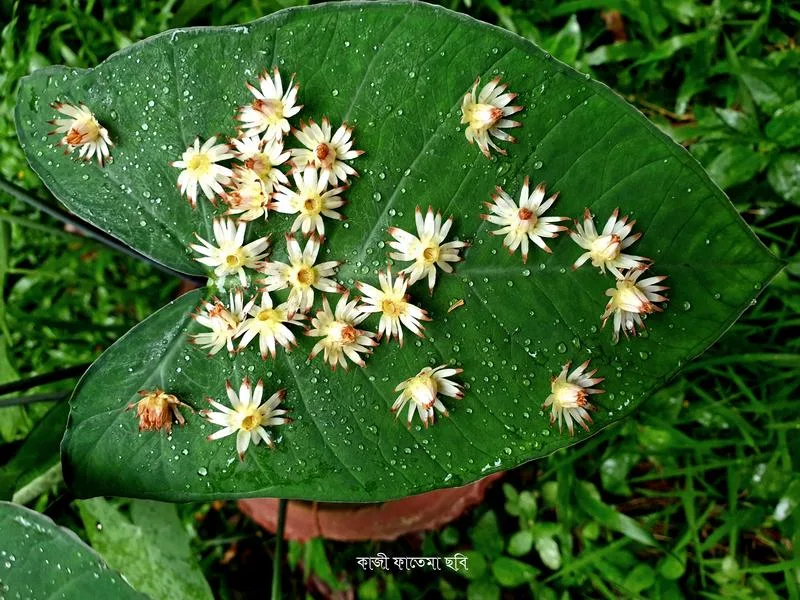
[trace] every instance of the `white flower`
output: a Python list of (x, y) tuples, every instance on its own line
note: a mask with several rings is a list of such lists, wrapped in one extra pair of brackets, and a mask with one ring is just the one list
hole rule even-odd
[(228, 218), (215, 218), (213, 222), (213, 232), (218, 246), (213, 245), (195, 233), (201, 244), (191, 244), (190, 248), (205, 256), (194, 259), (201, 263), (214, 268), (214, 274), (220, 277), (237, 274), (242, 286), (248, 285), (244, 269), (256, 269), (265, 258), (269, 245), (268, 237), (262, 237), (244, 246), (246, 223), (235, 224), (233, 220)]
[(619, 209), (615, 209), (600, 234), (597, 233), (592, 215), (587, 207), (584, 213), (584, 219), (583, 226), (576, 220), (576, 231), (570, 233), (570, 237), (580, 246), (587, 251), (574, 262), (573, 269), (577, 269), (590, 258), (593, 266), (598, 267), (603, 274), (607, 269), (618, 278), (622, 278), (621, 269), (631, 269), (643, 267), (649, 259), (639, 256), (623, 254), (622, 250), (626, 249), (641, 237), (641, 233), (630, 235), (632, 229), (636, 221), (627, 222), (627, 216), (618, 220)]
[(459, 250), (469, 245), (465, 242), (457, 241), (443, 243), (452, 225), (452, 216), (443, 223), (441, 214), (437, 212), (434, 218), (433, 208), (429, 207), (424, 220), (419, 206), (415, 212), (415, 217), (418, 237), (396, 227), (389, 227), (388, 232), (396, 239), (388, 244), (398, 252), (389, 253), (392, 259), (402, 261), (413, 261), (413, 264), (400, 271), (409, 274), (409, 285), (427, 277), (431, 294), (435, 283), (437, 266), (447, 273), (452, 273), (454, 268), (448, 263), (460, 261)]
[(300, 320), (305, 319), (305, 315), (294, 315), (289, 312), (288, 303), (282, 303), (275, 308), (268, 292), (262, 294), (261, 304), (251, 306), (248, 312), (249, 317), (242, 322), (239, 330), (240, 342), (237, 350), (241, 350), (246, 347), (255, 336), (259, 336), (259, 347), (262, 359), (266, 359), (268, 352), (274, 360), (276, 354), (276, 342), (288, 352), (296, 342), (294, 335), (286, 325), (301, 326)]
[(293, 131), (294, 135), (305, 148), (298, 148), (290, 150), (295, 164), (299, 169), (310, 165), (321, 170), (321, 179), (326, 179), (334, 187), (338, 181), (345, 183), (350, 175), (358, 176), (357, 172), (349, 165), (343, 161), (351, 160), (363, 154), (363, 151), (351, 149), (354, 142), (351, 138), (353, 130), (344, 123), (332, 135), (332, 128), (326, 116), (320, 126), (311, 119), (307, 125), (301, 122), (301, 129)]
[(529, 239), (547, 253), (552, 252), (542, 238), (557, 238), (559, 231), (567, 231), (566, 227), (553, 224), (568, 219), (567, 217), (546, 217), (542, 216), (552, 205), (558, 197), (557, 193), (543, 202), (545, 195), (545, 185), (540, 184), (529, 194), (529, 178), (525, 177), (518, 206), (501, 187), (496, 187), (496, 192), (492, 197), (495, 203), (485, 203), (491, 214), (481, 214), (481, 218), (503, 227), (492, 232), (495, 235), (506, 235), (503, 244), (513, 254), (520, 245), (522, 249), (523, 263), (527, 263)]
[(50, 107), (69, 118), (52, 119), (49, 123), (56, 126), (50, 135), (65, 134), (58, 143), (58, 145), (66, 145), (71, 152), (79, 148), (79, 158), (89, 161), (94, 155), (101, 168), (110, 155), (110, 149), (113, 145), (106, 129), (100, 125), (92, 112), (82, 103), (75, 105), (67, 103), (53, 103)]
[(314, 299), (314, 289), (326, 292), (341, 292), (345, 289), (330, 277), (334, 276), (337, 267), (342, 263), (335, 261), (331, 261), (315, 264), (320, 248), (320, 240), (315, 236), (311, 236), (302, 252), (298, 241), (290, 234), (286, 234), (287, 248), (289, 264), (277, 262), (269, 262), (262, 265), (261, 270), (267, 276), (263, 281), (267, 292), (290, 288), (287, 308), (290, 313), (307, 311), (312, 307)]
[(225, 215), (239, 215), (239, 221), (253, 221), (263, 216), (266, 220), (270, 208), (272, 208), (269, 191), (263, 181), (254, 170), (246, 168), (235, 168), (233, 186), (230, 192), (223, 197), (229, 208)]
[(348, 186), (342, 186), (326, 191), (327, 181), (325, 177), (320, 178), (317, 169), (313, 167), (307, 167), (301, 171), (294, 171), (293, 176), (297, 191), (280, 184), (274, 198), (274, 209), (278, 212), (286, 214), (299, 214), (292, 225), (291, 232), (301, 230), (304, 235), (308, 236), (315, 230), (322, 237), (325, 232), (323, 217), (339, 220), (344, 220), (343, 216), (334, 210), (344, 205), (345, 201), (339, 196)]
[(285, 163), (290, 157), (290, 152), (284, 152), (283, 143), (279, 140), (269, 140), (255, 136), (242, 139), (233, 139), (232, 143), (234, 147), (236, 158), (243, 163), (244, 167), (255, 172), (264, 184), (267, 193), (272, 193), (279, 183), (289, 183), (286, 175), (276, 167)]
[(348, 301), (348, 293), (343, 293), (336, 306), (335, 312), (332, 312), (326, 296), (323, 296), (323, 307), (311, 321), (312, 327), (305, 335), (324, 338), (315, 344), (309, 357), (310, 360), (322, 351), (325, 362), (329, 363), (335, 371), (337, 364), (347, 369), (347, 358), (363, 368), (365, 364), (359, 353), (371, 353), (371, 347), (377, 345), (374, 333), (361, 330), (356, 327), (369, 315), (356, 307), (358, 300)]
[(499, 153), (505, 155), (506, 151), (498, 147), (490, 137), (490, 135), (504, 141), (516, 142), (515, 138), (506, 133), (503, 129), (521, 126), (519, 122), (506, 118), (523, 110), (523, 106), (508, 106), (518, 95), (511, 93), (504, 93), (507, 88), (506, 84), (499, 84), (501, 78), (497, 77), (492, 80), (481, 89), (480, 93), (476, 93), (481, 78), (476, 79), (470, 91), (466, 93), (462, 101), (462, 116), (461, 123), (468, 125), (465, 131), (466, 138), (471, 143), (476, 142), (481, 151), (488, 159), (491, 155), (490, 147)]
[(226, 380), (226, 390), (232, 409), (210, 398), (206, 398), (216, 411), (206, 410), (201, 413), (213, 424), (223, 428), (208, 436), (207, 440), (216, 440), (236, 433), (236, 449), (240, 459), (244, 461), (244, 455), (251, 442), (257, 445), (262, 439), (269, 447), (274, 447), (274, 442), (266, 428), (291, 423), (291, 419), (285, 416), (289, 410), (278, 408), (285, 396), (285, 390), (279, 390), (262, 403), (263, 383), (260, 379), (253, 390), (249, 379), (245, 378), (240, 387), (238, 395)]
[(550, 425), (558, 419), (559, 432), (562, 428), (562, 421), (566, 421), (567, 427), (570, 435), (574, 435), (574, 429), (573, 422), (578, 423), (584, 430), (589, 431), (588, 423), (593, 422), (587, 411), (596, 409), (587, 401), (587, 395), (603, 393), (603, 390), (591, 387), (605, 380), (601, 377), (593, 378), (597, 370), (585, 372), (591, 362), (587, 360), (567, 375), (570, 366), (569, 362), (564, 365), (559, 375), (552, 378), (551, 383), (551, 393), (544, 402), (542, 408), (551, 407)]
[(406, 278), (400, 273), (393, 281), (391, 270), (388, 266), (386, 271), (378, 273), (380, 289), (361, 282), (356, 283), (356, 288), (365, 295), (362, 299), (365, 303), (358, 308), (366, 313), (382, 313), (379, 324), (378, 340), (385, 334), (388, 338), (396, 337), (402, 347), (403, 341), (403, 325), (416, 335), (422, 338), (424, 328), (419, 321), (429, 320), (426, 311), (408, 302), (408, 296), (406, 292), (408, 285)]
[(452, 368), (442, 365), (435, 368), (425, 367), (416, 375), (400, 383), (394, 390), (401, 392), (390, 409), (398, 414), (408, 402), (409, 408), (407, 418), (409, 428), (410, 427), (414, 414), (418, 413), (425, 427), (434, 423), (434, 408), (447, 417), (448, 412), (439, 398), (440, 395), (458, 399), (463, 398), (463, 389), (461, 385), (448, 379), (453, 376), (461, 373), (462, 369)]
[(245, 129), (243, 137), (250, 137), (265, 132), (264, 137), (268, 140), (280, 140), (290, 129), (288, 119), (300, 111), (303, 105), (296, 105), (297, 93), (300, 85), (293, 85), (293, 75), (284, 93), (280, 73), (276, 66), (273, 71), (272, 77), (265, 71), (258, 79), (259, 89), (247, 82), (247, 86), (256, 99), (251, 105), (242, 106), (236, 118), (242, 122)]
[(182, 169), (178, 177), (178, 186), (181, 194), (186, 195), (192, 207), (196, 206), (198, 184), (206, 197), (213, 203), (216, 195), (222, 196), (224, 192), (222, 185), (229, 184), (232, 173), (231, 169), (216, 163), (233, 158), (230, 148), (226, 143), (216, 144), (216, 137), (211, 137), (201, 145), (198, 137), (194, 142), (182, 155), (181, 160), (170, 163), (174, 167)]
[(616, 287), (607, 290), (605, 295), (610, 297), (602, 317), (604, 326), (613, 313), (614, 328), (613, 337), (616, 342), (619, 338), (620, 330), (627, 334), (636, 335), (636, 324), (644, 330), (645, 326), (640, 315), (658, 312), (663, 310), (654, 303), (661, 302), (666, 302), (667, 298), (657, 293), (670, 288), (658, 284), (666, 279), (666, 276), (651, 277), (638, 281), (639, 277), (648, 269), (644, 267), (627, 271), (624, 277), (616, 282)]
[(254, 303), (254, 298), (245, 305), (242, 292), (238, 290), (236, 293), (230, 292), (228, 306), (226, 306), (217, 298), (204, 303), (200, 311), (191, 315), (195, 320), (209, 331), (190, 336), (191, 342), (209, 351), (209, 355), (217, 354), (224, 346), (231, 354), (234, 350), (233, 339), (239, 335), (241, 324)]

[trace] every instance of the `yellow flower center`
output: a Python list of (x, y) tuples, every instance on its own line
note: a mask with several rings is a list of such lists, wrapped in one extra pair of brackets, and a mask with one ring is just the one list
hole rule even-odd
[(601, 263), (615, 260), (620, 255), (620, 239), (618, 235), (613, 234), (599, 237), (591, 243), (590, 253), (593, 263)]
[(425, 261), (430, 264), (438, 261), (440, 253), (440, 249), (438, 245), (429, 245), (423, 250), (422, 255)]
[(339, 321), (334, 321), (329, 330), (329, 335), (332, 341), (343, 346), (352, 344), (356, 342), (359, 333), (357, 329), (348, 323)]
[(396, 317), (402, 314), (405, 302), (400, 302), (387, 298), (385, 298), (381, 303), (381, 309), (384, 314), (391, 317)]
[(614, 293), (613, 297), (613, 307), (633, 313), (641, 313), (648, 314), (654, 312), (654, 308), (642, 291), (637, 287), (635, 283), (628, 280), (617, 281), (617, 289)]
[(268, 124), (275, 125), (282, 121), (284, 117), (282, 101), (277, 99), (271, 99), (269, 100), (256, 100), (253, 104), (253, 108), (263, 114)]
[(282, 322), (282, 316), (279, 310), (273, 309), (262, 309), (256, 314), (256, 319), (263, 322), (270, 322), (275, 323)]
[(256, 413), (252, 413), (243, 418), (241, 424), (241, 428), (247, 431), (251, 431), (259, 426), (261, 422), (261, 417)]
[(250, 158), (245, 161), (245, 167), (255, 172), (262, 181), (266, 180), (272, 168), (272, 165), (267, 155), (263, 153), (260, 153)]
[(493, 126), (503, 117), (503, 110), (490, 104), (473, 103), (466, 110), (466, 116), (471, 128), (477, 130), (485, 130), (489, 129)]
[(427, 408), (433, 405), (438, 391), (438, 387), (434, 378), (427, 373), (421, 373), (412, 378), (406, 389), (407, 393), (413, 400), (422, 404)]
[(312, 267), (306, 266), (304, 265), (297, 269), (296, 276), (297, 281), (302, 285), (309, 286), (314, 284), (317, 280), (317, 275), (316, 270)]
[(554, 396), (556, 405), (563, 408), (574, 408), (586, 405), (586, 391), (580, 386), (562, 379), (556, 379), (552, 384), (551, 389)]
[(209, 171), (212, 164), (207, 154), (195, 154), (189, 161), (187, 166), (188, 170), (193, 172), (195, 176), (200, 176), (205, 175)]
[(321, 212), (323, 203), (321, 196), (316, 195), (308, 197), (303, 200), (303, 209), (306, 214), (313, 216), (317, 215)]
[(242, 261), (240, 256), (237, 252), (236, 254), (228, 254), (225, 258), (225, 264), (228, 268), (233, 269), (238, 269), (242, 265)]

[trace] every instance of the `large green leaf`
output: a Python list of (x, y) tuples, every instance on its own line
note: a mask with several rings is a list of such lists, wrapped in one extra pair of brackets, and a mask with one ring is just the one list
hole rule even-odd
[(78, 507), (90, 542), (112, 568), (116, 568), (139, 590), (145, 593), (153, 600), (171, 600), (176, 597), (197, 600), (213, 599), (213, 595), (192, 550), (188, 533), (181, 520), (175, 505), (136, 499), (130, 505), (130, 520), (111, 503), (101, 497), (78, 502)]
[(117, 600), (142, 600), (148, 597), (135, 591), (115, 572), (110, 570), (100, 557), (72, 532), (55, 524), (52, 520), (41, 514), (11, 503), (0, 501), (0, 596), (6, 598), (22, 598), (31, 599), (58, 598), (64, 600), (84, 600), (88, 598), (113, 598)]
[[(121, 51), (91, 71), (54, 67), (33, 73), (21, 86), (17, 115), (20, 137), (33, 167), (66, 206), (161, 262), (192, 273), (202, 272), (185, 248), (194, 230), (208, 236), (213, 208), (205, 201), (193, 212), (175, 190), (176, 170), (166, 166), (196, 137), (234, 131), (234, 108), (248, 99), (244, 83), (272, 64), (297, 75), (304, 115), (354, 123), (358, 147), (367, 152), (356, 164), (362, 175), (348, 192), (347, 221), (326, 226), (328, 257), (345, 260), (339, 279), (350, 287), (357, 278), (372, 282), (386, 259), (387, 225), (413, 230), (413, 207), (429, 205), (455, 216), (455, 234), (474, 243), (453, 276), (442, 275), (433, 296), (416, 285), (414, 295), (433, 317), (424, 340), (379, 347), (364, 369), (332, 373), (319, 358), (308, 364), (309, 339), (297, 351), (263, 363), (252, 347), (233, 358), (220, 354), (212, 359), (186, 343), (187, 332), (198, 331), (188, 316), (205, 292), (190, 292), (134, 329), (96, 362), (77, 388), (63, 451), (66, 478), (79, 496), (110, 494), (173, 500), (270, 495), (322, 500), (375, 501), (463, 483), (547, 454), (575, 440), (550, 428), (540, 405), (549, 392), (549, 379), (566, 362), (591, 358), (606, 378), (593, 431), (628, 415), (686, 362), (703, 351), (729, 327), (779, 267), (695, 160), (606, 87), (566, 67), (517, 36), (441, 9), (419, 3), (348, 3), (285, 11), (246, 26), (172, 31)], [(610, 332), (599, 328), (607, 289), (614, 281), (591, 267), (569, 269), (581, 250), (565, 235), (551, 244), (553, 255), (537, 253), (523, 266), (519, 254), (510, 257), (477, 217), (496, 184), (516, 195), (526, 175), (560, 193), (556, 213), (578, 218), (588, 206), (602, 221), (617, 207), (637, 218), (637, 253), (654, 258), (656, 272), (670, 276), (670, 306), (648, 321), (649, 335), (613, 345)], [(244, 375), (266, 379), (268, 392), (286, 386), (295, 422), (281, 428), (277, 450), (255, 447), (240, 464), (230, 438), (212, 444), (204, 439), (213, 429), (194, 414), (169, 437), (157, 432), (138, 433), (134, 416), (123, 411), (139, 389), (163, 387), (199, 409), (205, 396), (223, 397), (226, 378), (237, 384)], [(522, 128), (508, 156), (489, 161), (464, 140), (458, 103), (477, 75), (485, 80), (501, 74), (520, 95)], [(452, 415), (428, 430), (404, 427), (389, 412), (395, 385), (425, 366), (451, 362), (464, 367), (465, 400), (448, 403)], [(47, 138), (50, 101), (86, 101), (117, 140), (113, 163), (102, 169), (66, 158)], [(278, 241), (292, 219), (274, 214), (267, 223), (250, 227), (251, 237), (269, 230)], [(273, 257), (284, 260), (283, 243), (277, 242)], [(448, 313), (458, 299), (465, 304)]]

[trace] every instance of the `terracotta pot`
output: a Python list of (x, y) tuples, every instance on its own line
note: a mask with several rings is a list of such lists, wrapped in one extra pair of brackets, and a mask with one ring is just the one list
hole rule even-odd
[[(367, 504), (314, 503), (303, 501), (290, 501), (288, 505), (285, 532), (285, 538), (302, 541), (317, 537), (340, 541), (356, 541), (373, 540), (392, 541), (403, 535), (414, 532), (436, 529), (452, 521), (483, 500), (487, 488), (503, 474), (496, 473), (464, 487), (444, 489), (383, 503)], [(240, 510), (273, 534), (276, 530), (278, 499), (265, 498), (242, 500), (238, 503)]]

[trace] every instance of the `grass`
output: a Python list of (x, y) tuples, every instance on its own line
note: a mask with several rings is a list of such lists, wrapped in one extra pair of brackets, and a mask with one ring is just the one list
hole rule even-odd
[[(346, 544), (319, 541), (290, 545), (284, 588), (293, 597), (326, 597), (351, 590), (360, 598), (426, 597), (431, 598), (565, 597), (629, 598), (800, 598), (800, 505), (798, 387), (800, 380), (800, 262), (797, 255), (800, 234), (798, 160), (800, 50), (795, 47), (800, 11), (790, 2), (584, 0), (528, 2), (456, 1), (447, 4), (531, 38), (559, 58), (609, 84), (695, 154), (723, 187), (764, 243), (789, 264), (751, 309), (713, 348), (642, 406), (636, 419), (609, 428), (583, 444), (512, 471), (479, 508), (441, 531), (388, 543)], [(90, 239), (71, 234), (58, 221), (0, 193), (0, 383), (91, 361), (116, 338), (175, 295), (179, 281)], [(278, 0), (241, 2), (132, 0), (107, 5), (73, 0), (45, 0), (37, 4), (3, 4), (0, 61), (0, 174), (47, 203), (54, 203), (25, 162), (14, 133), (12, 114), (16, 82), (28, 71), (52, 63), (89, 67), (121, 47), (170, 27), (247, 21), (284, 6)], [(271, 561), (270, 536), (242, 517), (233, 504), (215, 503), (178, 507), (208, 580), (219, 598), (243, 598), (265, 593), (264, 565)], [(358, 569), (354, 558), (382, 551), (391, 556), (450, 553), (457, 550), (471, 555), (470, 579), (448, 571), (433, 579), (424, 571), (378, 575)], [(12, 458), (51, 403), (0, 408), (0, 465)], [(72, 498), (57, 484), (41, 491), (30, 503), (84, 536), (83, 525)], [(69, 390), (69, 380), (36, 389), (36, 393)]]

